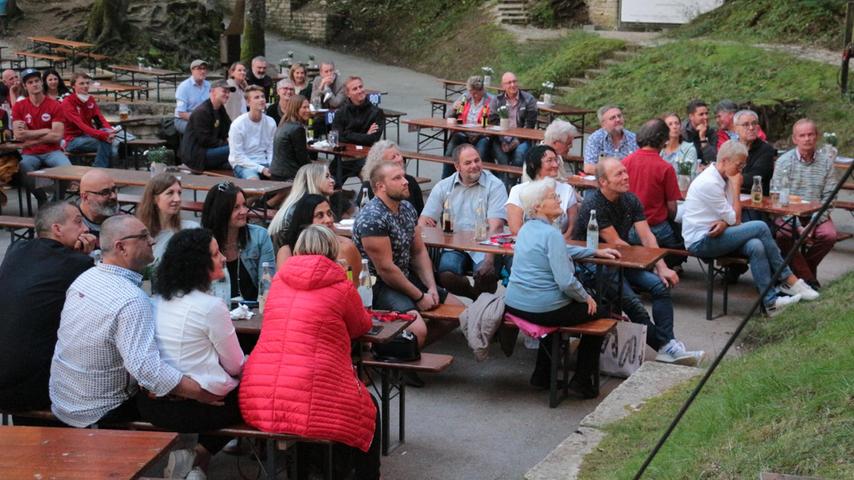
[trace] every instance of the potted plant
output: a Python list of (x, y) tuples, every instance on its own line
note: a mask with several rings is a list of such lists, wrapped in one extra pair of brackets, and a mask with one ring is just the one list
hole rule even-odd
[(542, 83), (543, 93), (543, 104), (547, 106), (552, 105), (552, 95), (554, 91), (554, 82), (550, 81), (546, 81)]
[(837, 159), (838, 153), (837, 146), (838, 142), (838, 138), (835, 132), (825, 132), (823, 135), (824, 144), (821, 148), (821, 152), (829, 157), (832, 163)]
[(483, 73), (483, 83), (484, 87), (486, 87), (490, 86), (491, 82), (492, 75), (494, 75), (494, 70), (491, 68), (493, 67), (485, 66), (481, 69)]
[(507, 105), (503, 105), (498, 107), (497, 111), (500, 120), (499, 127), (501, 130), (505, 130), (509, 129), (510, 125), (509, 113), (509, 109)]

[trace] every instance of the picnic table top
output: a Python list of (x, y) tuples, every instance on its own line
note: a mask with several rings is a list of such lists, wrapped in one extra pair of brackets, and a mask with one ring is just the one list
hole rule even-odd
[(181, 74), (181, 72), (150, 67), (140, 67), (136, 65), (109, 65), (110, 69), (126, 72), (136, 73), (154, 76), (172, 76)]
[(314, 152), (335, 155), (348, 159), (362, 159), (367, 157), (370, 148), (349, 143), (338, 143), (338, 148), (342, 147), (344, 149), (336, 150), (324, 143), (315, 142), (315, 143), (308, 145), (308, 150)]
[[(413, 321), (404, 320), (396, 320), (389, 322), (381, 322), (375, 321), (373, 325), (382, 327), (380, 332), (374, 335), (368, 334), (362, 336), (358, 340), (362, 342), (379, 343), (386, 343), (392, 339)], [(256, 310), (255, 308), (253, 318), (242, 320), (233, 320), (234, 329), (238, 334), (251, 335), (259, 335), (263, 324), (263, 315)]]
[(94, 47), (95, 45), (91, 43), (62, 39), (52, 36), (32, 36), (28, 39), (37, 43), (44, 43), (72, 48), (73, 49), (86, 49)]
[(501, 129), (497, 126), (488, 126), (486, 129), (479, 126), (469, 126), (457, 123), (449, 124), (445, 118), (425, 117), (427, 118), (409, 119), (403, 119), (403, 123), (420, 128), (432, 128), (441, 129), (458, 132), (463, 132), (493, 136), (506, 136), (519, 138), (527, 140), (542, 141), (544, 137), (544, 131), (539, 129), (517, 128)]

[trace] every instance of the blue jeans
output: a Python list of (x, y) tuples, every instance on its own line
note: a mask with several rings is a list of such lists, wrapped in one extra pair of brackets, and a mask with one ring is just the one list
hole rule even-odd
[(238, 166), (234, 166), (233, 170), (235, 177), (242, 179), (259, 179), (260, 177), (258, 172), (254, 169)]
[(230, 165), (228, 161), (229, 153), (229, 146), (227, 145), (211, 148), (206, 150), (205, 155), (204, 168), (209, 170), (224, 169), (231, 169)]
[[(446, 156), (451, 157), (455, 148), (462, 144), (470, 143), (468, 135), (458, 132), (451, 135), (449, 142), (445, 151)], [(473, 144), (479, 155), (482, 161), (489, 161), (490, 141), (489, 137), (485, 136), (477, 138), (474, 144)], [(443, 167), (442, 179), (447, 178), (455, 172), (454, 166), (450, 164), (445, 164)]]
[(181, 118), (175, 117), (174, 118), (174, 126), (177, 131), (182, 134), (184, 134), (185, 133), (188, 122), (189, 121)]
[[(451, 272), (460, 276), (464, 276), (469, 273), (478, 269), (482, 262), (474, 263), (471, 257), (468, 253), (455, 250), (448, 250), (441, 253), (438, 266), (436, 270), (438, 273), (445, 272)], [(500, 274), (502, 268), (503, 256), (496, 256), (493, 263), (496, 275)]]
[[(679, 225), (671, 223), (668, 219), (656, 225), (649, 228), (656, 239), (658, 246), (662, 248), (684, 249), (684, 242), (681, 236), (681, 229)], [(665, 260), (666, 264), (670, 267), (684, 263), (687, 259), (684, 257), (676, 255), (666, 255)], [(641, 240), (633, 226), (629, 233), (629, 243), (633, 245), (642, 245)]]
[(113, 156), (113, 148), (111, 142), (104, 142), (87, 135), (82, 136), (76, 137), (69, 142), (66, 147), (66, 151), (72, 153), (87, 153), (96, 152), (96, 157), (93, 166), (99, 168), (110, 168), (111, 160)]
[[(530, 148), (530, 142), (522, 140), (514, 150), (505, 153), (501, 148), (501, 143), (500, 138), (495, 138), (492, 142), (492, 151), (494, 158), (496, 164), (509, 165), (522, 167), (527, 153)], [(507, 173), (502, 173), (499, 176), (505, 184), (508, 190), (518, 182), (518, 177)]]
[[(778, 281), (771, 278), (772, 273), (784, 264), (783, 258), (767, 224), (762, 221), (750, 221), (739, 225), (729, 227), (719, 236), (714, 238), (707, 236), (689, 246), (688, 250), (699, 257), (706, 258), (713, 258), (735, 253), (747, 256), (756, 288), (761, 292), (770, 285), (775, 285)], [(766, 307), (771, 305), (779, 294), (779, 290), (772, 286), (762, 300)], [(781, 272), (779, 280), (784, 279), (793, 273), (786, 265)]]
[(19, 166), (22, 182), (27, 189), (34, 192), (41, 203), (44, 199), (44, 193), (39, 194), (35, 192), (35, 178), (27, 174), (42, 168), (70, 165), (70, 162), (66, 155), (60, 150), (56, 150), (47, 153), (35, 155), (26, 154), (22, 156)]

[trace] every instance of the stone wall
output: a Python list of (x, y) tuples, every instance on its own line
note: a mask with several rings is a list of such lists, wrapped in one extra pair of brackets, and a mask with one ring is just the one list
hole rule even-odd
[(619, 0), (587, 0), (589, 17), (590, 22), (596, 27), (606, 29), (614, 29), (618, 26), (619, 16)]
[[(266, 0), (267, 19), (266, 28), (286, 36), (321, 43), (328, 41), (331, 24), (328, 18), (325, 0), (302, 1), (280, 0)], [(224, 0), (229, 9), (233, 9), (235, 0)]]

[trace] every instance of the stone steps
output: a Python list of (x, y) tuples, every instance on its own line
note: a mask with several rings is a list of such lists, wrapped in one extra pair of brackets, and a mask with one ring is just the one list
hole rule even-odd
[(519, 24), (523, 25), (529, 23), (527, 0), (499, 0), (494, 8), (497, 23), (514, 24)]

